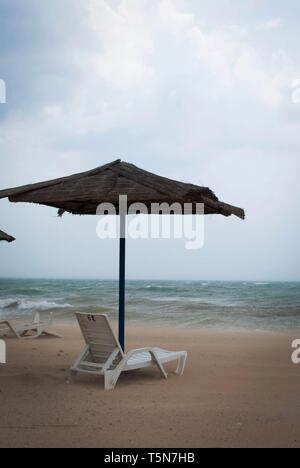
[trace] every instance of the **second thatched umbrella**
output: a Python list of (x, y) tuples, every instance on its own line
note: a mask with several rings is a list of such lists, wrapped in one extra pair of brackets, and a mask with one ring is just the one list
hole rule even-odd
[(10, 243), (16, 240), (15, 239), (15, 238), (11, 236), (0, 230), (0, 241), (5, 241), (9, 243)]
[[(117, 160), (112, 163), (102, 166), (90, 171), (58, 179), (1, 191), (0, 198), (8, 198), (12, 202), (27, 202), (50, 206), (58, 209), (61, 216), (64, 212), (82, 215), (96, 215), (99, 203), (111, 203), (115, 208), (117, 213), (120, 213), (119, 199), (121, 195), (126, 195), (129, 205), (136, 203), (143, 203), (149, 209), (152, 203), (165, 203), (172, 204), (176, 203), (183, 207), (187, 203), (191, 205), (195, 214), (198, 203), (204, 204), (204, 214), (220, 214), (227, 217), (234, 215), (244, 220), (245, 214), (243, 209), (221, 202), (209, 188), (194, 185), (172, 180), (150, 173), (130, 164)], [(121, 236), (120, 241), (119, 303), (119, 340), (124, 350), (125, 343), (125, 236)], [(125, 217), (121, 217), (121, 233), (125, 225)]]

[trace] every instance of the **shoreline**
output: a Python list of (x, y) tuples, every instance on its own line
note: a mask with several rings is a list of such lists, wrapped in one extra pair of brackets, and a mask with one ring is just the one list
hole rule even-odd
[[(199, 324), (188, 325), (169, 323), (160, 323), (153, 321), (138, 320), (138, 319), (133, 320), (128, 318), (126, 328), (131, 329), (137, 329), (145, 332), (147, 328), (155, 330), (163, 329), (166, 330), (173, 330), (192, 332), (201, 332), (215, 334), (241, 334), (276, 335), (291, 336), (295, 335), (300, 337), (300, 328), (288, 329), (257, 329), (237, 327), (233, 328), (203, 326)], [(54, 316), (54, 323), (53, 327), (73, 327), (78, 328), (76, 318), (62, 318), (56, 319)], [(110, 318), (109, 314), (105, 314), (109, 319), (116, 332), (118, 325), (118, 320)], [(25, 320), (19, 319), (20, 323)], [(9, 320), (7, 317), (5, 320)]]
[[(239, 327), (206, 326), (197, 323), (193, 324), (184, 324), (160, 322), (154, 318), (153, 320), (137, 319), (127, 318), (127, 323), (126, 328), (144, 330), (148, 328), (156, 330), (163, 329), (170, 330), (203, 332), (221, 334), (236, 334), (283, 335), (287, 336), (298, 335), (300, 339), (300, 328), (272, 328), (266, 329)], [(52, 327), (56, 328), (63, 327), (78, 328), (77, 320), (76, 320), (74, 311), (74, 317), (61, 317), (54, 316)], [(32, 317), (32, 314), (25, 315), (24, 317), (20, 316), (16, 317), (9, 317), (9, 313), (0, 317), (0, 321), (10, 321), (13, 323), (26, 323), (30, 321)], [(116, 330), (118, 326), (118, 319), (110, 317), (110, 314), (105, 314), (103, 315), (107, 315), (111, 324)], [(81, 312), (83, 313), (92, 315), (97, 313), (94, 312)]]
[[(300, 327), (292, 329), (285, 328), (279, 329), (260, 329), (236, 327), (205, 326), (198, 324), (188, 325), (172, 323), (159, 323), (154, 320), (132, 319), (127, 319), (126, 329), (137, 330), (144, 332), (146, 332), (148, 328), (157, 331), (161, 329), (167, 331), (173, 330), (199, 333), (215, 334), (226, 335), (230, 334), (255, 335), (264, 335), (295, 336), (300, 338)], [(57, 330), (61, 327), (73, 329), (79, 329), (77, 321), (75, 317), (54, 317), (52, 327)], [(21, 324), (30, 321), (31, 314), (24, 318), (10, 319), (8, 315), (4, 317), (0, 317), (0, 321), (5, 320)], [(117, 336), (118, 320), (109, 316), (109, 314), (103, 314), (108, 316), (109, 320), (113, 327)]]

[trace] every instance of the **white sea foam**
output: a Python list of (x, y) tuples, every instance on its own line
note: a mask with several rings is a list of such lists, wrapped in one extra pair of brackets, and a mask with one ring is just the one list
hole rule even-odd
[(43, 301), (30, 301), (23, 299), (13, 299), (10, 298), (6, 299), (0, 299), (0, 309), (6, 309), (10, 308), (12, 309), (16, 309), (20, 311), (33, 310), (48, 311), (46, 310), (63, 309), (72, 308), (73, 306), (65, 303), (61, 304), (45, 300)]
[(4, 309), (10, 307), (14, 305), (17, 305), (18, 301), (15, 299), (8, 298), (6, 299), (0, 299), (0, 309)]

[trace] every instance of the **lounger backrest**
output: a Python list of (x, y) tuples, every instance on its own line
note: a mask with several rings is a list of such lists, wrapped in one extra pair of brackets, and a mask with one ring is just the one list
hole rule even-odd
[(32, 324), (35, 325), (43, 324), (51, 325), (53, 321), (53, 313), (51, 312), (45, 315), (45, 314), (42, 315), (42, 319), (41, 316), (41, 314), (39, 312), (35, 312), (33, 315), (32, 320)]
[(115, 336), (107, 316), (98, 314), (92, 315), (79, 313), (75, 313), (84, 338), (87, 345), (90, 345), (90, 354), (95, 363), (105, 363), (111, 355), (118, 348), (123, 357), (123, 351), (118, 341)]
[(35, 312), (35, 314), (33, 316), (32, 323), (35, 325), (40, 323), (41, 322), (40, 317), (40, 316), (39, 312)]

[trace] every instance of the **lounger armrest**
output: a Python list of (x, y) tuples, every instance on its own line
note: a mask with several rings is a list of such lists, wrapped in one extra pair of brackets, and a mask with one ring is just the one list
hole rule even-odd
[(144, 353), (146, 352), (150, 354), (152, 358), (152, 359), (157, 361), (157, 357), (156, 352), (157, 352), (157, 348), (147, 347), (145, 348), (141, 348), (132, 350), (127, 353), (123, 358), (118, 365), (116, 369), (117, 373), (119, 371), (121, 372), (126, 366), (129, 360), (136, 354)]
[(153, 356), (155, 352), (154, 349), (149, 347), (150, 348), (145, 348), (135, 349), (128, 352), (123, 358), (118, 365), (116, 369), (116, 372), (121, 371), (127, 364), (131, 357), (142, 352), (147, 352)]
[(131, 357), (135, 354), (143, 352), (147, 352), (152, 353), (158, 348), (148, 347), (144, 347), (146, 348), (141, 348), (132, 350), (128, 352), (125, 356), (127, 359), (127, 357)]

